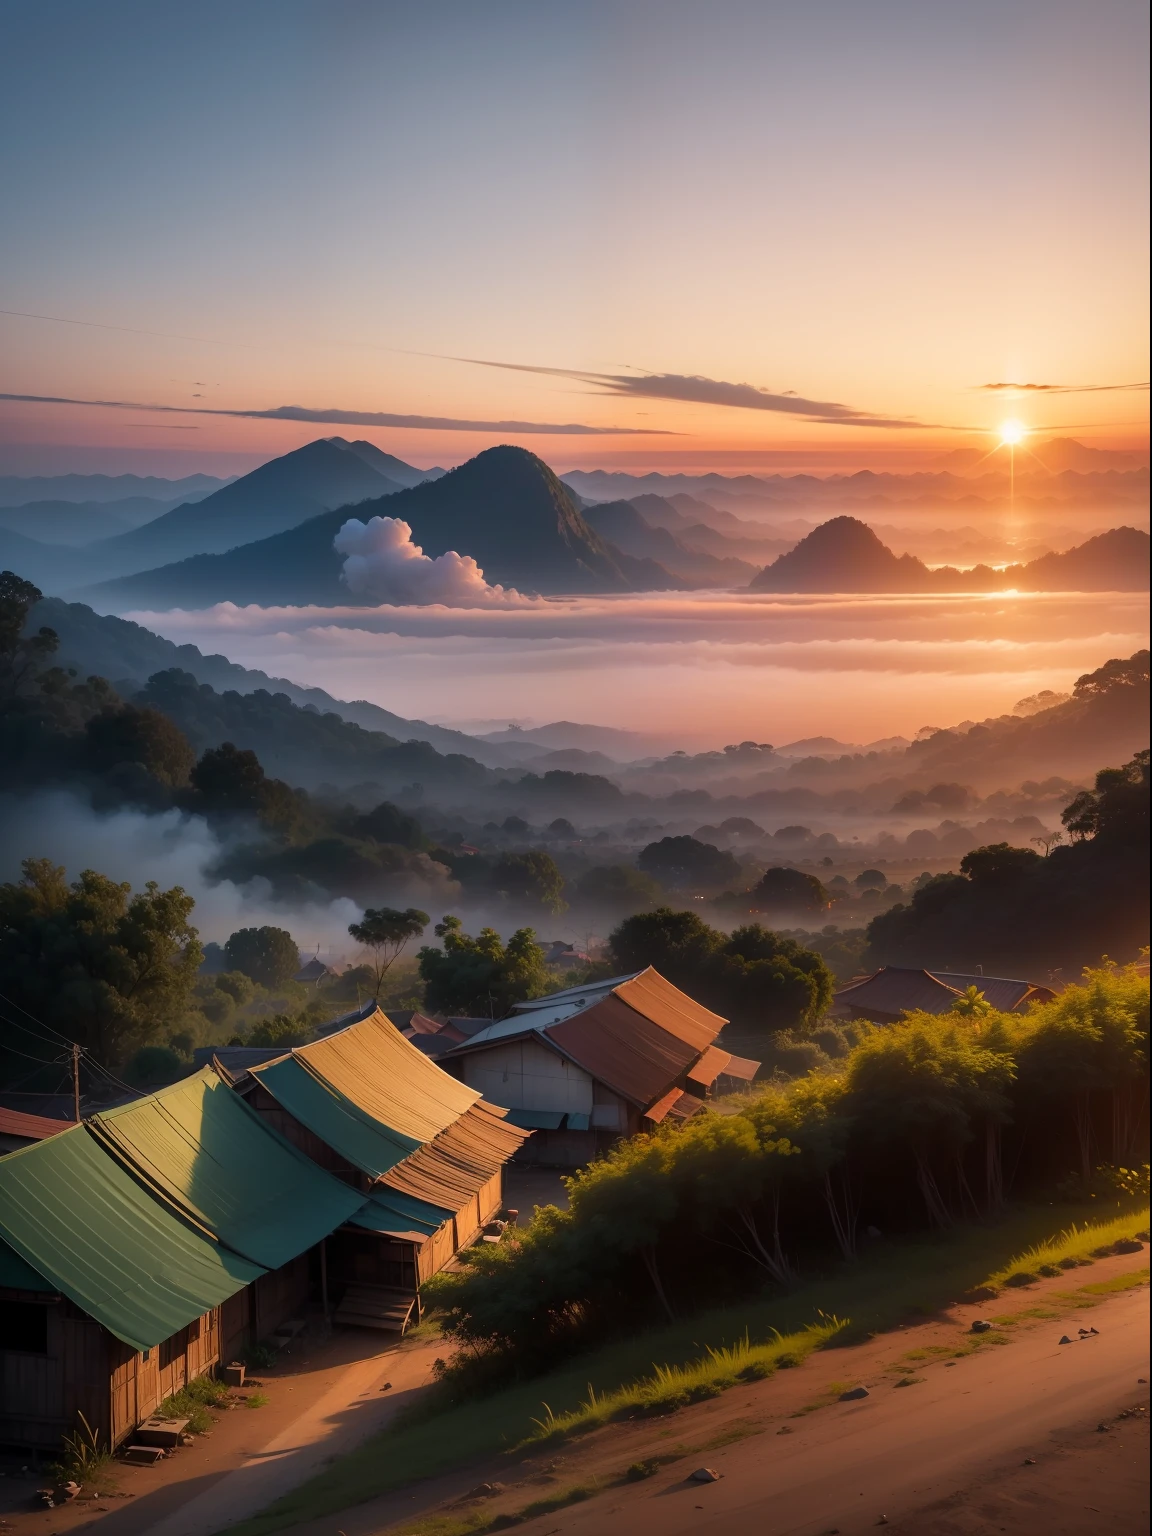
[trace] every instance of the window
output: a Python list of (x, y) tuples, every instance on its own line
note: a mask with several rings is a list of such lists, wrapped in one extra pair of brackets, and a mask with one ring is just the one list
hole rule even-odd
[(47, 1306), (35, 1303), (5, 1302), (0, 1307), (0, 1350), (46, 1355), (48, 1351)]

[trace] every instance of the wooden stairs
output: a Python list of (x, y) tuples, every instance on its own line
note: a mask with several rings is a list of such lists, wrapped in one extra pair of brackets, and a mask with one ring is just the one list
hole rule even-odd
[(337, 1324), (393, 1331), (403, 1335), (413, 1320), (413, 1313), (418, 1318), (418, 1297), (414, 1293), (393, 1288), (368, 1284), (353, 1284), (346, 1289), (335, 1311), (333, 1320)]

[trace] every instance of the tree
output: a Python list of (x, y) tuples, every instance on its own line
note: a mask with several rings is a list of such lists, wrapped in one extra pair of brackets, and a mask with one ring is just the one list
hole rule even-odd
[(543, 952), (532, 929), (526, 927), (513, 933), (505, 946), (496, 930), (484, 927), (476, 938), (464, 933), (460, 919), (449, 914), (433, 930), (442, 941), (442, 949), (426, 946), (419, 951), (419, 969), (425, 984), (425, 1005), (429, 1010), (466, 1016), (501, 1018), (514, 1003), (547, 993), (550, 981)]
[(696, 913), (663, 907), (627, 918), (609, 937), (610, 964), (620, 972), (637, 971), (651, 965), (666, 978), (711, 1009), (742, 1026), (762, 1030), (811, 1029), (828, 1007), (834, 987), (834, 977), (819, 954), (753, 923), (726, 935), (704, 923)]
[(1147, 697), (1150, 679), (1150, 651), (1144, 649), (1125, 659), (1115, 658), (1108, 660), (1096, 671), (1081, 676), (1074, 686), (1074, 697), (1083, 700), (1120, 693), (1130, 693), (1142, 699)]
[(689, 836), (667, 836), (646, 846), (637, 857), (637, 865), (641, 871), (671, 888), (688, 887), (719, 888), (740, 878), (740, 865), (731, 853)]
[(1029, 848), (1016, 847), (1005, 842), (975, 848), (960, 860), (960, 871), (975, 884), (986, 888), (1012, 886), (1035, 868), (1042, 857)]
[(313, 1032), (305, 1014), (295, 1018), (287, 1014), (281, 1013), (258, 1020), (250, 1031), (245, 1044), (260, 1047), (278, 1047), (286, 1050), (307, 1043)]
[(126, 705), (105, 709), (88, 721), (86, 727), (88, 762), (100, 772), (107, 772), (124, 764), (139, 764), (158, 782), (170, 788), (179, 788), (187, 784), (195, 761), (195, 754), (188, 740), (175, 724), (157, 710)]
[(358, 836), (380, 843), (396, 845), (415, 850), (422, 850), (428, 847), (428, 841), (418, 820), (402, 811), (392, 803), (384, 801), (368, 813), (357, 818), (353, 828)]
[(416, 908), (401, 910), (388, 908), (370, 909), (365, 910), (362, 922), (350, 924), (347, 932), (354, 940), (372, 953), (373, 996), (378, 1001), (384, 978), (409, 941), (422, 935), (430, 920), (428, 914)]
[(814, 876), (799, 870), (773, 866), (767, 870), (749, 895), (751, 909), (769, 915), (802, 917), (828, 909), (831, 899), (821, 882)]
[(1118, 844), (1147, 840), (1149, 819), (1149, 750), (1139, 752), (1120, 769), (1106, 768), (1096, 773), (1094, 790), (1079, 793), (1063, 811), (1061, 820), (1071, 836), (1078, 839), (1095, 838)]
[(988, 1002), (983, 992), (974, 984), (970, 984), (951, 1004), (950, 1013), (969, 1018), (982, 1018), (994, 1012), (993, 1005)]
[(243, 812), (258, 813), (267, 776), (255, 752), (237, 749), (232, 742), (226, 741), (218, 748), (207, 748), (191, 772), (192, 783), (210, 810), (238, 813)]
[(660, 886), (651, 877), (628, 865), (594, 866), (577, 879), (574, 891), (574, 905), (591, 913), (602, 913), (612, 918), (624, 916), (658, 905), (662, 894)]
[(870, 868), (861, 872), (855, 879), (853, 883), (861, 890), (883, 890), (889, 882), (881, 870)]
[(43, 858), (23, 861), (21, 881), (0, 885), (0, 990), (16, 1005), (57, 1032), (87, 1048), (98, 1061), (115, 1069), (137, 1045), (146, 1044), (177, 1022), (186, 1007), (202, 957), (196, 931), (188, 922), (195, 902), (179, 886), (163, 892), (154, 881), (139, 892), (88, 869), (69, 885), (65, 869)]
[(230, 970), (241, 972), (259, 985), (271, 988), (279, 987), (290, 981), (300, 968), (300, 958), (297, 945), (288, 931), (272, 926), (262, 926), (238, 930), (231, 935), (224, 946)]
[(541, 851), (529, 851), (522, 853), (505, 855), (497, 861), (492, 876), (494, 888), (508, 902), (542, 907), (546, 911), (555, 914), (565, 910), (567, 904), (563, 899), (564, 879), (551, 855)]
[(37, 587), (10, 571), (0, 571), (0, 697), (11, 697), (17, 694), (29, 678), (35, 676), (41, 663), (55, 652), (59, 643), (57, 634), (48, 627), (41, 627), (35, 636), (26, 636), (25, 631), (30, 610), (42, 599), (43, 594)]

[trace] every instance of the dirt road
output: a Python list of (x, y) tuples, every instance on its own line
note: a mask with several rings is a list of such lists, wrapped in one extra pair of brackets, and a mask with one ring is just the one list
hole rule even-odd
[[(1037, 1464), (1027, 1469), (1041, 1486), (1052, 1476), (1049, 1437), (1078, 1424), (1091, 1425), (1132, 1402), (1147, 1401), (1149, 1362), (1147, 1291), (1127, 1293), (1065, 1324), (1046, 1322), (1005, 1348), (974, 1354), (906, 1389), (874, 1381), (870, 1396), (791, 1421), (792, 1435), (760, 1434), (709, 1454), (706, 1463), (722, 1474), (719, 1483), (700, 1485), (685, 1481), (684, 1463), (642, 1484), (527, 1522), (523, 1531), (578, 1536), (674, 1536), (681, 1531), (729, 1536), (820, 1536), (834, 1528), (848, 1536), (891, 1523), (1033, 1456)], [(1137, 1508), (1117, 1509), (1105, 1485), (1091, 1505), (1069, 1512), (1068, 1530), (1124, 1536), (1147, 1529), (1147, 1498)], [(1056, 1342), (1072, 1323), (1099, 1328), (1099, 1334), (1066, 1346)], [(925, 1531), (925, 1523), (913, 1521), (906, 1530)], [(1139, 1442), (1135, 1428), (1130, 1438), (1135, 1456)], [(1122, 1442), (1123, 1427), (1107, 1431)], [(968, 1528), (995, 1530), (993, 1523)]]

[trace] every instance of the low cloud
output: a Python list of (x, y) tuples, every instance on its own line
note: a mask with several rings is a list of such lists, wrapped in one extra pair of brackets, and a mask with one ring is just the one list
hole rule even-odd
[(521, 601), (519, 592), (488, 584), (475, 558), (450, 551), (432, 559), (412, 539), (411, 526), (402, 520), (385, 516), (375, 516), (366, 524), (353, 517), (343, 525), (333, 540), (336, 551), (345, 557), (342, 576), (350, 591), (389, 605), (441, 605), (460, 608)]
[(285, 405), (267, 409), (228, 409), (178, 406), (161, 404), (6, 393), (0, 393), (0, 400), (13, 402), (95, 407), (169, 414), (191, 414), (251, 419), (280, 420), (306, 423), (496, 433), (511, 435), (679, 435), (654, 428), (599, 426), (577, 423), (552, 423), (512, 420), (495, 421), (349, 410), (337, 408), (312, 408), (296, 405)]
[(984, 392), (1026, 392), (1060, 394), (1078, 394), (1098, 392), (1146, 391), (1150, 388), (1148, 382), (1083, 386), (1069, 385), (1055, 383), (1017, 382), (1006, 381), (986, 383), (977, 387)]
[(793, 415), (810, 422), (866, 427), (895, 428), (922, 428), (939, 424), (921, 422), (911, 418), (894, 418), (856, 409), (840, 403), (808, 399), (792, 391), (772, 392), (750, 384), (713, 380), (699, 375), (659, 374), (609, 374), (460, 357), (453, 360), (491, 368), (573, 379), (592, 385), (601, 393), (628, 398), (652, 398)]

